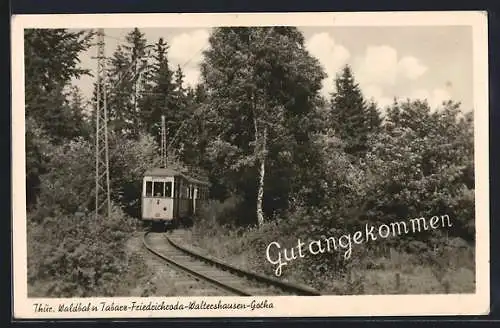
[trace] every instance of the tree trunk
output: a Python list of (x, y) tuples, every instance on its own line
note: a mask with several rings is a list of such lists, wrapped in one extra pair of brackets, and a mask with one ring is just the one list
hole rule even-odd
[(264, 222), (263, 209), (262, 202), (263, 204), (264, 188), (265, 166), (266, 139), (267, 135), (267, 127), (265, 127), (262, 136), (261, 140), (256, 139), (256, 148), (258, 144), (258, 151), (257, 156), (259, 164), (259, 179), (257, 195), (257, 201), (256, 208), (257, 220), (258, 226), (262, 226)]

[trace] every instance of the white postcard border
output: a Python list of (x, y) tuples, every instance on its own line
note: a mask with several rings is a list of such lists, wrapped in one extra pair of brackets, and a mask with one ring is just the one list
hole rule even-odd
[[(13, 295), (14, 317), (18, 319), (37, 318), (87, 318), (91, 317), (110, 318), (155, 317), (221, 317), (330, 316), (382, 316), (423, 315), (487, 314), (489, 310), (489, 204), (488, 103), (488, 57), (487, 18), (485, 12), (429, 12), (319, 13), (213, 14), (113, 14), (91, 15), (20, 15), (12, 17), (12, 138), (13, 250)], [(426, 295), (402, 295), (293, 297), (289, 296), (259, 297), (184, 297), (45, 299), (27, 298), (27, 255), (26, 222), (24, 82), (24, 53), (23, 30), (27, 28), (58, 28), (191, 27), (232, 26), (288, 25), (301, 26), (417, 26), (467, 25), (473, 28), (473, 48), (475, 162), (476, 260), (476, 294)], [(273, 303), (273, 309), (247, 310), (221, 310), (109, 312), (34, 313), (33, 303), (49, 304), (55, 307), (62, 303), (80, 302), (97, 304), (101, 302), (126, 304), (132, 302), (164, 301), (170, 304), (203, 301), (210, 302), (245, 302), (266, 300)]]

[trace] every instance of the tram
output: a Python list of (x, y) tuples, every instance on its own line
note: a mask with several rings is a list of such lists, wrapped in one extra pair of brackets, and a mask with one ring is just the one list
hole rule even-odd
[(146, 171), (143, 178), (142, 199), (141, 205), (142, 209), (142, 220), (146, 222), (155, 223), (162, 223), (166, 225), (173, 224), (175, 225), (194, 216), (202, 204), (208, 199), (209, 181), (188, 176), (172, 168), (166, 167), (157, 167)]

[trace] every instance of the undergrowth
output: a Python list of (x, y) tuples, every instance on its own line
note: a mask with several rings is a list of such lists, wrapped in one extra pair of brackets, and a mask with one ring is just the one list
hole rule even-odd
[[(307, 252), (305, 257), (289, 261), (282, 269), (280, 279), (308, 285), (326, 294), (348, 295), (357, 294), (414, 294), (437, 293), (473, 293), (475, 289), (475, 248), (459, 238), (448, 238), (444, 235), (429, 241), (404, 240), (405, 236), (400, 236), (367, 244), (353, 245), (351, 258), (344, 260), (342, 252), (337, 251), (313, 256)], [(273, 241), (279, 242), (282, 249), (296, 246), (298, 238), (307, 243), (321, 236), (308, 229), (307, 221), (312, 219), (302, 212), (288, 213), (271, 221), (266, 221), (262, 227), (236, 227), (223, 223), (231, 221), (227, 217), (236, 214), (237, 201), (233, 198), (225, 202), (210, 201), (200, 212), (198, 220), (194, 226), (191, 241), (210, 255), (249, 270), (274, 276), (276, 267), (266, 259), (266, 247)]]
[(28, 242), (28, 283), (31, 296), (56, 297), (85, 297), (126, 295), (127, 291), (136, 282), (136, 278), (144, 266), (140, 258), (130, 258), (127, 253), (125, 243), (131, 234), (137, 227), (136, 220), (129, 218), (118, 208), (113, 208), (111, 215), (107, 218), (96, 219), (92, 213), (86, 213), (64, 214), (56, 210), (49, 215), (41, 210), (35, 210), (28, 214), (27, 238)]

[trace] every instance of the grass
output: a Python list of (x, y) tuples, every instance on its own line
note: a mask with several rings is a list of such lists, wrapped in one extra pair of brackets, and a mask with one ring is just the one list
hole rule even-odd
[[(360, 294), (432, 294), (455, 293), (475, 293), (475, 264), (474, 248), (462, 242), (450, 241), (446, 238), (440, 250), (414, 251), (414, 252), (403, 250), (397, 251), (383, 244), (371, 244), (369, 248), (353, 250), (352, 258), (343, 263), (346, 271), (328, 269), (327, 257), (316, 257), (310, 254), (303, 259), (294, 260), (283, 267), (283, 273), (280, 279), (309, 285), (325, 294), (345, 295)], [(259, 230), (254, 228), (235, 230), (201, 221), (194, 226), (191, 233), (187, 233), (185, 242), (196, 246), (207, 254), (242, 268), (272, 276), (275, 266), (266, 260), (265, 249), (270, 241), (277, 240), (286, 244), (287, 238), (292, 241), (297, 239), (282, 234), (278, 225), (268, 224)]]

